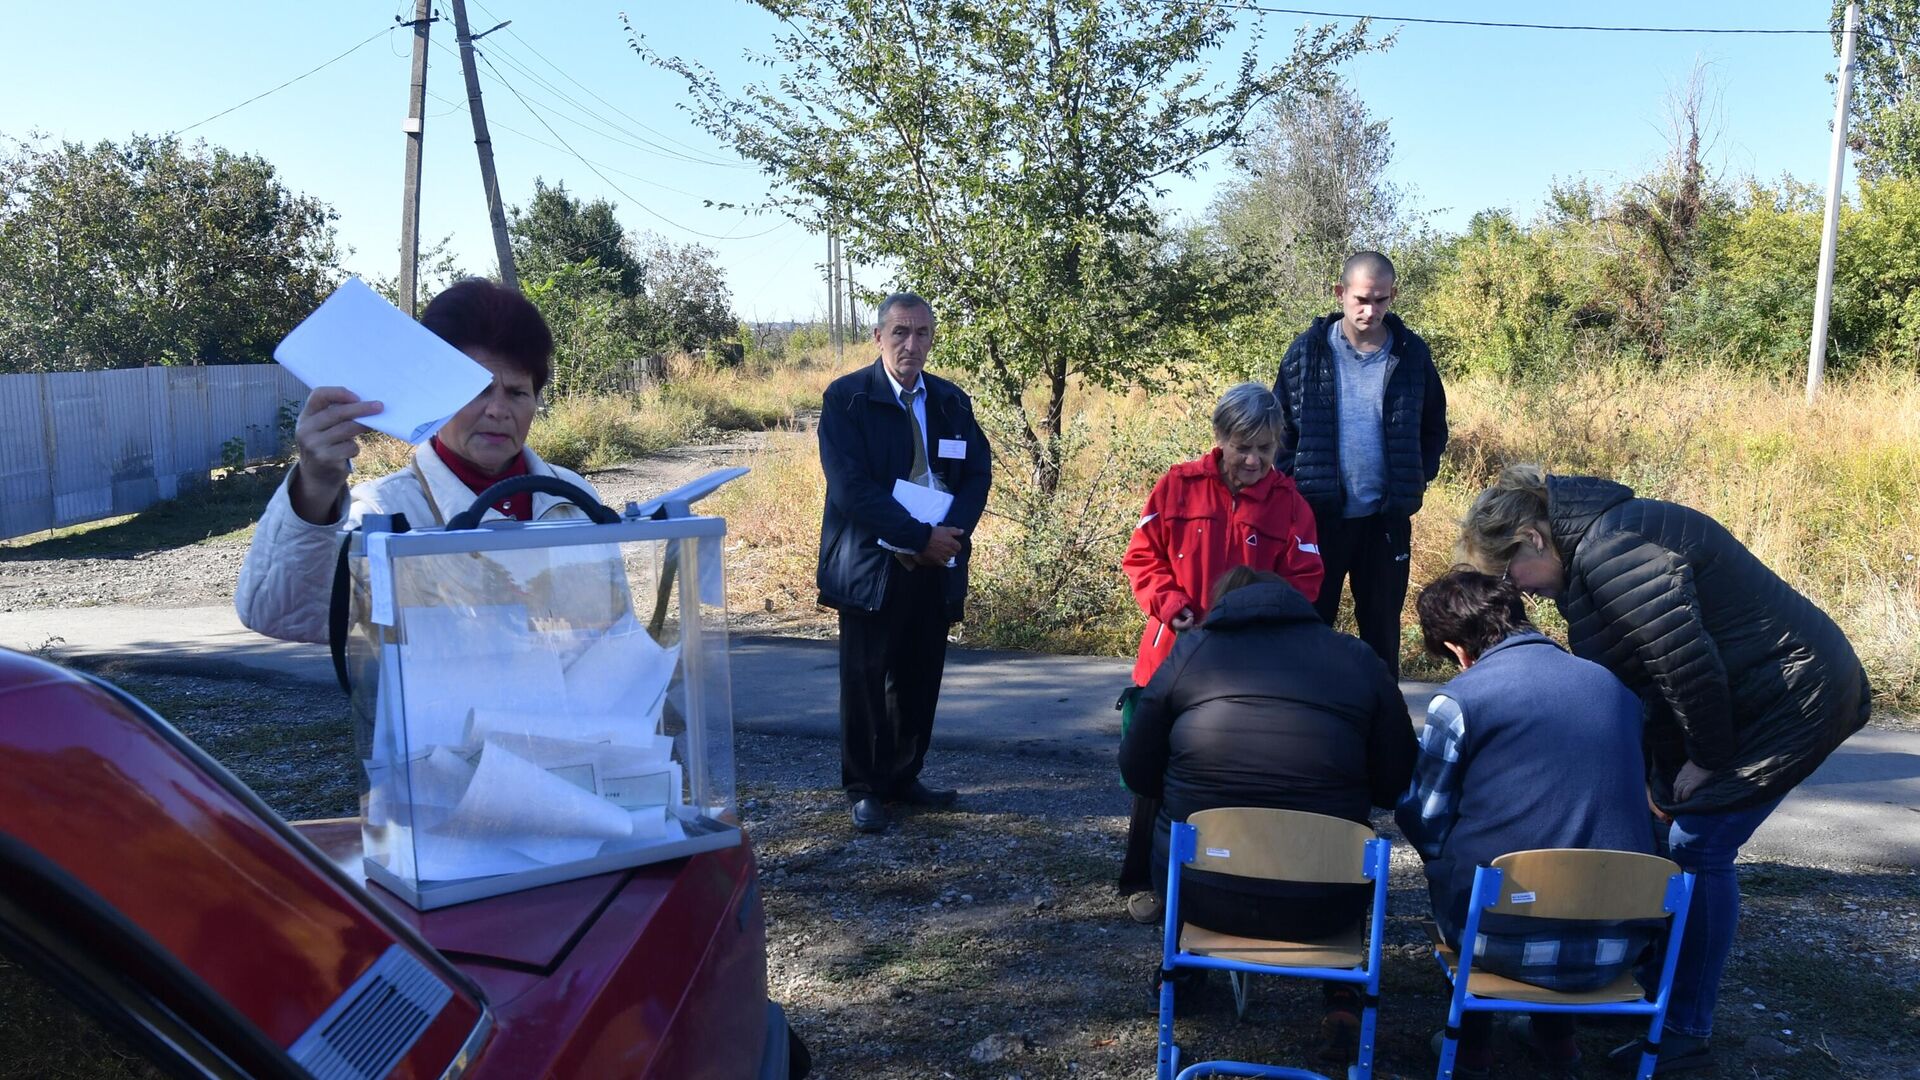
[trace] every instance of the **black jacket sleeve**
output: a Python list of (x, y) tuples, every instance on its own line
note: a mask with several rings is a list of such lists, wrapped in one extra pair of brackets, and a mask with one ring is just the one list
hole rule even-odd
[(1203, 628), (1180, 635), (1171, 654), (1161, 664), (1137, 700), (1132, 720), (1119, 748), (1120, 770), (1129, 790), (1144, 798), (1158, 798), (1163, 794), (1166, 768), (1170, 757), (1170, 731), (1180, 709), (1177, 686), (1179, 675), (1208, 634)]
[(821, 418), (817, 430), (822, 467), (827, 483), (827, 499), (850, 521), (895, 546), (914, 552), (924, 550), (930, 538), (932, 526), (914, 520), (892, 496), (891, 482), (877, 475), (860, 412), (867, 408), (861, 400), (828, 394), (824, 400)]
[(1443, 453), (1448, 442), (1445, 389), (1429, 354), (1426, 365), (1426, 387), (1424, 392), (1421, 425), (1421, 448), (1425, 479), (1430, 484), (1437, 478)]
[(1392, 809), (1406, 792), (1411, 781), (1418, 750), (1410, 716), (1397, 682), (1385, 664), (1370, 656), (1378, 670), (1376, 707), (1370, 722), (1367, 740), (1368, 770), (1371, 802), (1375, 807)]
[(1710, 771), (1734, 765), (1738, 747), (1734, 729), (1730, 680), (1716, 644), (1708, 634), (1694, 586), (1692, 568), (1682, 555), (1635, 532), (1622, 531), (1586, 541), (1596, 547), (1578, 553), (1583, 565), (1594, 568), (1585, 573), (1597, 610), (1617, 612), (1606, 624), (1606, 632), (1631, 652), (1683, 735), (1689, 760)]

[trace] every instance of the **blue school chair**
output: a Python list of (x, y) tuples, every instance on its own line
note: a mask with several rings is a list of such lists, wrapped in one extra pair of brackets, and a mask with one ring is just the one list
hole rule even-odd
[(1473, 969), (1473, 948), (1463, 955), (1448, 947), (1430, 923), (1437, 962), (1453, 987), (1437, 1080), (1452, 1080), (1461, 1018), (1468, 1011), (1629, 1015), (1649, 1017), (1648, 1048), (1638, 1066), (1638, 1080), (1652, 1077), (1695, 878), (1667, 859), (1639, 853), (1603, 850), (1549, 849), (1509, 853), (1476, 870), (1462, 943), (1477, 942), (1482, 912), (1539, 919), (1609, 921), (1670, 920), (1658, 983), (1648, 989), (1630, 969), (1604, 988), (1581, 992), (1556, 991)]
[[(1228, 1061), (1204, 1061), (1180, 1068), (1181, 1051), (1173, 1040), (1174, 974), (1179, 969), (1225, 970), (1234, 987), (1237, 1008), (1244, 1014), (1247, 983), (1254, 974), (1350, 983), (1361, 989), (1363, 1008), (1355, 1063), (1348, 1069), (1348, 1080), (1371, 1080), (1389, 866), (1389, 844), (1365, 825), (1324, 815), (1263, 808), (1221, 808), (1194, 813), (1188, 822), (1172, 824), (1165, 909), (1159, 1013), (1157, 1080), (1182, 1080), (1210, 1076), (1270, 1078), (1277, 1080), (1329, 1080), (1323, 1074), (1302, 1069)], [(1180, 913), (1180, 881), (1187, 867), (1218, 874), (1288, 882), (1372, 884), (1371, 917), (1338, 937), (1311, 941), (1286, 941), (1237, 937), (1182, 924)]]

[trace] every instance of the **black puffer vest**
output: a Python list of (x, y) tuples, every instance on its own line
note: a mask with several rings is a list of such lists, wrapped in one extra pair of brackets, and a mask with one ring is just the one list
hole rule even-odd
[[(1338, 386), (1334, 352), (1328, 340), (1329, 328), (1342, 318), (1338, 311), (1319, 318), (1292, 342), (1282, 360), (1274, 389), (1286, 414), (1287, 425), (1276, 466), (1292, 477), (1303, 496), (1319, 515), (1337, 514), (1345, 501), (1339, 465)], [(1410, 517), (1422, 506), (1425, 488), (1437, 475), (1447, 438), (1444, 393), (1427, 344), (1391, 312), (1385, 318), (1395, 365), (1386, 385), (1383, 407), (1383, 442), (1387, 472), (1385, 499), (1380, 511), (1385, 516)]]
[[(1721, 525), (1700, 512), (1672, 503), (1636, 498), (1626, 486), (1591, 477), (1548, 478), (1549, 525), (1567, 573), (1558, 607), (1567, 620), (1572, 651), (1609, 669), (1640, 696), (1648, 708), (1645, 739), (1655, 800), (1671, 813), (1739, 810), (1784, 794), (1814, 771), (1841, 742), (1867, 722), (1871, 697), (1866, 674), (1845, 636), (1828, 616), (1769, 570)], [(1685, 803), (1673, 800), (1671, 780), (1687, 759), (1714, 773)]]

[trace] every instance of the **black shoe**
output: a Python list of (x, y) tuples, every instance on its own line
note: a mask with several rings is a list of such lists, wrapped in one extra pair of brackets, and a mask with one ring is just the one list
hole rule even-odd
[[(1708, 1039), (1667, 1031), (1663, 1035), (1653, 1074), (1660, 1076), (1709, 1067), (1715, 1063)], [(1615, 1071), (1636, 1072), (1647, 1044), (1644, 1036), (1617, 1047), (1606, 1055), (1608, 1063)]]
[(854, 801), (851, 808), (851, 816), (854, 827), (861, 832), (872, 833), (879, 833), (884, 831), (890, 823), (890, 818), (878, 797), (868, 796)]
[(893, 794), (894, 800), (904, 805), (935, 809), (942, 809), (952, 807), (957, 800), (958, 790), (929, 788), (917, 779), (897, 789)]
[(1552, 1053), (1535, 1036), (1531, 1015), (1521, 1014), (1510, 1018), (1505, 1026), (1508, 1037), (1525, 1050), (1530, 1060), (1542, 1068), (1549, 1077), (1578, 1076), (1582, 1057), (1577, 1045), (1573, 1046), (1571, 1056), (1559, 1056)]

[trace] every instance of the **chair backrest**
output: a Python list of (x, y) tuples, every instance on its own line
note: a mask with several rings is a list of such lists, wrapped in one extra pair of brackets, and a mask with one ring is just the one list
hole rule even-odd
[(1289, 810), (1238, 807), (1214, 809), (1193, 813), (1187, 821), (1196, 831), (1195, 856), (1190, 865), (1192, 869), (1244, 877), (1297, 882), (1365, 883), (1366, 843), (1376, 838), (1370, 827), (1340, 818)]
[(1617, 921), (1664, 918), (1670, 880), (1681, 868), (1666, 858), (1633, 852), (1583, 849), (1542, 849), (1506, 854), (1490, 864), (1504, 874), (1498, 901), (1485, 910), (1493, 913), (1541, 918)]

